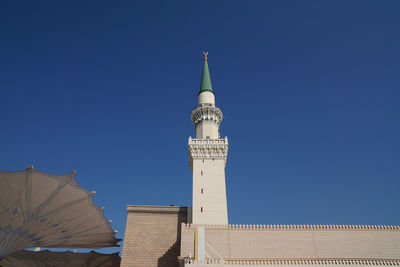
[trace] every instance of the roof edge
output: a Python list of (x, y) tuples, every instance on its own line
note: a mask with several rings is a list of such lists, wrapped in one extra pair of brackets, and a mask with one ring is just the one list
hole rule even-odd
[(178, 206), (163, 206), (145, 205), (127, 205), (127, 212), (142, 213), (187, 213), (188, 209), (188, 207)]

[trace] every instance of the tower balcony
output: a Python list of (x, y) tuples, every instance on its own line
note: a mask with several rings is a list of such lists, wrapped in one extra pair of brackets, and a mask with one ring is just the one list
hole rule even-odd
[(223, 117), (223, 114), (220, 108), (213, 104), (199, 104), (199, 105), (195, 107), (191, 114), (191, 119), (194, 124), (201, 123), (199, 122), (206, 121), (211, 121), (217, 123), (219, 126), (222, 121)]
[(223, 159), (226, 165), (227, 154), (228, 154), (228, 137), (216, 139), (201, 139), (189, 137), (188, 147), (189, 157), (189, 162), (191, 169), (192, 167), (193, 159)]

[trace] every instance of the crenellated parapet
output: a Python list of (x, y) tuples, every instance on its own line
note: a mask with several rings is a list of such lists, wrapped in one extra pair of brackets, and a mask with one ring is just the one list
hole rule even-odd
[[(382, 231), (383, 230), (400, 231), (400, 226), (392, 225), (284, 225), (275, 225), (247, 224), (231, 224), (227, 225), (201, 225), (208, 229), (234, 229), (247, 230), (245, 229), (252, 230), (258, 229), (273, 230), (378, 230)], [(194, 228), (197, 226), (194, 224), (184, 224), (183, 227), (186, 228)]]
[(191, 115), (191, 119), (194, 124), (195, 124), (199, 123), (203, 121), (208, 121), (217, 123), (219, 126), (222, 121), (223, 117), (223, 114), (220, 108), (219, 108), (213, 104), (200, 104), (192, 111)]
[(287, 266), (285, 267), (292, 266), (300, 267), (307, 266), (328, 266), (332, 267), (339, 266), (400, 266), (400, 260), (392, 259), (256, 259), (252, 260), (244, 259), (207, 259), (203, 261), (200, 261), (190, 257), (180, 258), (179, 260), (184, 263), (184, 266), (191, 266), (195, 267), (210, 266), (210, 267), (217, 266), (230, 266), (234, 267), (238, 266), (242, 267), (251, 266), (280, 266), (278, 267)]

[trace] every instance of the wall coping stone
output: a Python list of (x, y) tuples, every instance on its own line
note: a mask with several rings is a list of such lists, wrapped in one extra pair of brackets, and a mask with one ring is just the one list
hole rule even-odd
[(170, 214), (187, 213), (188, 211), (188, 207), (178, 206), (164, 206), (144, 205), (127, 205), (127, 212), (142, 213), (166, 213)]

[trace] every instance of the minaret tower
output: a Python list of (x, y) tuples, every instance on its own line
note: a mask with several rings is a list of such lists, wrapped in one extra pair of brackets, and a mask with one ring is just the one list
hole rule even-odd
[(192, 224), (228, 224), (226, 193), (225, 178), (225, 170), (228, 148), (228, 141), (227, 137), (221, 138), (219, 132), (219, 127), (223, 117), (222, 111), (215, 105), (215, 98), (211, 83), (207, 59), (207, 52), (204, 52), (204, 62), (201, 85), (198, 95), (198, 104), (191, 114), (191, 119), (195, 126), (196, 134), (196, 138), (189, 138), (189, 159), (190, 165), (193, 175), (193, 191)]

